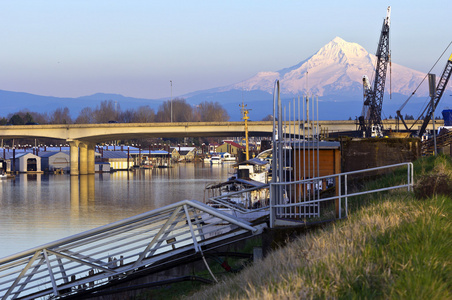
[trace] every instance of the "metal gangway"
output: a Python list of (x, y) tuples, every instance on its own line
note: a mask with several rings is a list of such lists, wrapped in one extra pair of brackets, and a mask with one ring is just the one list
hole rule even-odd
[(201, 255), (208, 268), (203, 252), (261, 233), (266, 224), (253, 225), (195, 200), (186, 200), (176, 203), (59, 240), (7, 257), (0, 259), (0, 299), (39, 299), (59, 298), (101, 288), (114, 280), (120, 281), (145, 269), (151, 269), (175, 261), (179, 261)]

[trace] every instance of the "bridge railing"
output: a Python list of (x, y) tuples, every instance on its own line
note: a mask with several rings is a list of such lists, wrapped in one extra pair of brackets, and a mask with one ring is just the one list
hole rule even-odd
[(202, 254), (203, 250), (210, 249), (217, 243), (232, 238), (260, 232), (256, 227), (197, 201), (184, 200), (180, 202), (94, 229), (0, 259), (0, 299), (30, 299), (54, 297), (68, 295), (102, 286), (115, 279), (120, 279), (143, 269), (197, 254)]

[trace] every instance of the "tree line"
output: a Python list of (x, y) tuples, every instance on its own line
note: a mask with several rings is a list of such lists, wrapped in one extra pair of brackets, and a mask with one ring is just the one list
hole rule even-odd
[(7, 116), (0, 119), (0, 125), (53, 124), (83, 124), (106, 123), (110, 122), (129, 123), (174, 122), (196, 122), (229, 121), (230, 117), (224, 108), (217, 102), (211, 102), (205, 101), (195, 106), (188, 104), (184, 98), (176, 98), (164, 102), (160, 105), (157, 112), (149, 106), (141, 106), (135, 109), (130, 109), (122, 110), (119, 104), (111, 100), (103, 100), (96, 108), (86, 107), (82, 109), (77, 117), (73, 119), (68, 108), (58, 108), (51, 112), (45, 113), (31, 112), (25, 109)]

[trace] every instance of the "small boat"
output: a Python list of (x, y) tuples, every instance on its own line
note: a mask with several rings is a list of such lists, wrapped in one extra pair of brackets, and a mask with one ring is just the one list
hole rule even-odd
[(236, 157), (232, 156), (230, 153), (226, 152), (222, 153), (219, 153), (221, 157), (223, 160), (223, 162), (227, 162), (234, 163), (236, 162)]
[(1, 173), (3, 174), (0, 174), (0, 180), (7, 179), (11, 179), (15, 178), (15, 175), (9, 175), (5, 173)]
[(223, 163), (223, 159), (219, 156), (212, 156), (210, 160), (210, 163), (213, 164), (221, 164)]
[(226, 213), (251, 221), (269, 214), (269, 199), (270, 195), (269, 186), (269, 182), (271, 178), (270, 161), (268, 160), (269, 154), (265, 153), (266, 154), (235, 165), (236, 170), (235, 174), (229, 178), (226, 182), (211, 184), (206, 187), (205, 203), (211, 206), (222, 210)]

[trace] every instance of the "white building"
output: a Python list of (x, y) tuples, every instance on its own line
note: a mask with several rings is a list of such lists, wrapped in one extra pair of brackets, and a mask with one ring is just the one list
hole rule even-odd
[(63, 170), (65, 173), (70, 171), (70, 157), (69, 153), (65, 152), (39, 152), (38, 155), (41, 159), (41, 166), (42, 170), (47, 171)]
[(41, 169), (41, 158), (38, 156), (31, 153), (20, 153), (15, 156), (15, 171), (17, 171), (21, 173), (34, 172), (42, 172)]

